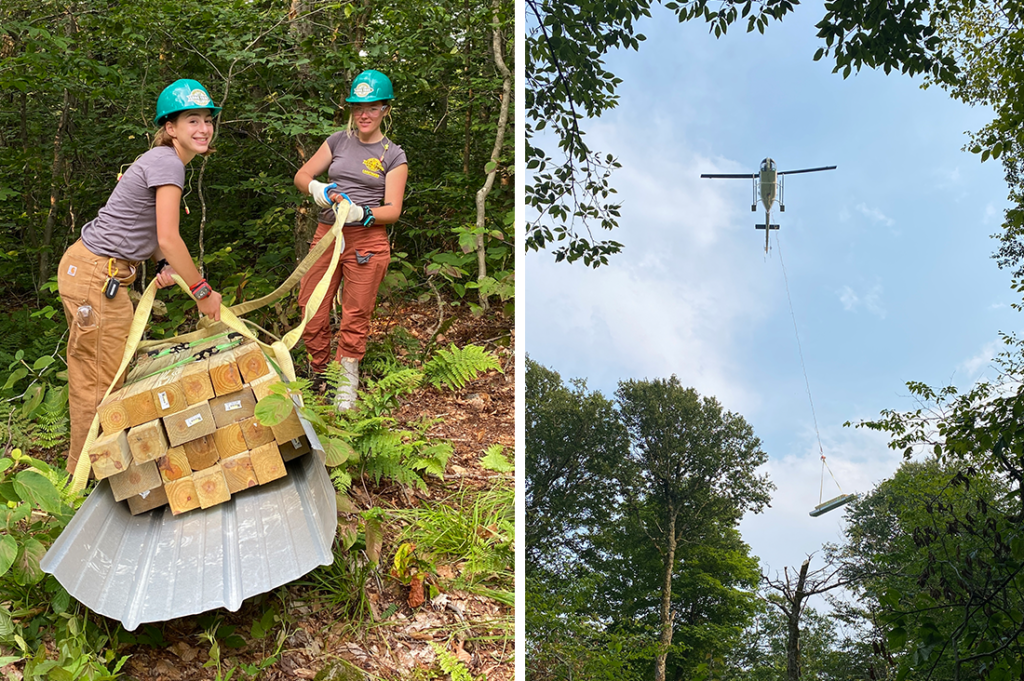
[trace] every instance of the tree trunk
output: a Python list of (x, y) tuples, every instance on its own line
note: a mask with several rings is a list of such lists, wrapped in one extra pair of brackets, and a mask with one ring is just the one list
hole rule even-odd
[(800, 634), (799, 625), (802, 608), (802, 602), (806, 596), (805, 587), (809, 564), (809, 559), (802, 564), (799, 575), (795, 592), (791, 602), (791, 607), (787, 615), (787, 628), (788, 632), (787, 643), (787, 681), (798, 681), (800, 677), (800, 655), (799, 640)]
[[(297, 262), (301, 262), (310, 251), (310, 243), (314, 235), (317, 223), (318, 206), (310, 201), (305, 201), (299, 205), (296, 211), (293, 232), (295, 256)], [(297, 139), (295, 145), (300, 164), (304, 164), (307, 159), (306, 151), (301, 141)]]
[[(293, 228), (293, 241), (296, 261), (299, 262), (308, 254), (309, 246), (315, 232), (317, 222), (316, 218), (317, 212), (316, 206), (310, 207), (310, 202), (304, 201), (297, 207)], [(309, 57), (300, 45), (311, 36), (312, 28), (308, 15), (310, 8), (307, 0), (291, 0), (289, 15), (290, 23), (289, 30), (292, 39), (298, 47), (300, 56)], [(303, 140), (304, 134), (295, 138), (295, 150), (300, 166), (309, 160)], [(309, 81), (310, 66), (306, 64), (299, 67), (299, 81)]]
[[(508, 118), (508, 113), (511, 96), (512, 76), (503, 59), (502, 39), (499, 21), (499, 0), (493, 0), (493, 48), (495, 64), (503, 79), (501, 106), (494, 145), (491, 156), (491, 168), (484, 185), (476, 194), (477, 219), (476, 226), (481, 232), (477, 237), (478, 281), (483, 281), (487, 274), (485, 236), (482, 232), (485, 226), (485, 201), (493, 185), (497, 169), (497, 164), (503, 145)], [(487, 295), (481, 291), (479, 297), (481, 307), (485, 310), (489, 307)]]
[(665, 681), (668, 651), (672, 643), (673, 633), (673, 618), (671, 609), (672, 579), (677, 542), (676, 535), (676, 514), (674, 509), (671, 505), (668, 510), (669, 516), (667, 520), (667, 545), (666, 550), (663, 554), (665, 567), (661, 597), (660, 620), (661, 633), (655, 669), (655, 681)]
[[(463, 169), (463, 173), (468, 176), (470, 169), (471, 143), (471, 132), (473, 105), (473, 89), (471, 85), (468, 92), (468, 98), (464, 129)], [(472, 38), (467, 36), (465, 47), (464, 66), (467, 77), (469, 76), (471, 63)], [(470, 16), (469, 1), (464, 2), (464, 11), (467, 17)]]
[(49, 250), (53, 239), (53, 234), (57, 218), (58, 205), (61, 199), (63, 174), (62, 170), (64, 165), (63, 140), (68, 121), (68, 117), (70, 106), (70, 94), (66, 88), (63, 94), (63, 104), (54, 141), (53, 159), (51, 165), (50, 206), (46, 222), (39, 243), (38, 268), (36, 286), (37, 291), (48, 281), (51, 258)]

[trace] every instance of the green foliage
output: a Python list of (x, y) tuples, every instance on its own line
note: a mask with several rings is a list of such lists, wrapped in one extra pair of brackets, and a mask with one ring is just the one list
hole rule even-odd
[(390, 515), (407, 523), (397, 542), (411, 542), (430, 554), (429, 563), (444, 559), (457, 562), (461, 568), (452, 588), (479, 592), (483, 586), (492, 588), (490, 595), (494, 597), (494, 588), (506, 591), (506, 599), (511, 601), (514, 584), (514, 486), (506, 482), (484, 491), (463, 490), (440, 503), (412, 510), (393, 510)]
[(62, 314), (57, 325), (40, 314), (32, 314), (26, 309), (15, 313), (10, 320), (11, 330), (0, 335), (0, 442), (9, 442), (27, 449), (29, 445), (47, 448), (60, 446), (66, 442), (68, 435), (68, 408), (67, 370), (62, 355), (65, 349), (66, 326)]
[(436, 656), (436, 663), (443, 673), (447, 675), (451, 681), (486, 681), (486, 675), (482, 675), (478, 678), (473, 676), (463, 662), (454, 654), (448, 651), (446, 647), (440, 645), (432, 641), (430, 646), (434, 649)]
[(469, 381), (475, 379), (481, 373), (491, 370), (500, 370), (500, 365), (495, 357), (479, 346), (469, 345), (460, 349), (453, 344), (447, 349), (440, 349), (423, 367), (423, 372), (427, 381), (436, 388), (447, 387), (454, 390), (462, 390)]
[[(346, 380), (338, 362), (332, 362), (324, 374), (328, 388), (324, 395), (312, 394), (308, 380), (300, 379), (290, 388), (303, 393), (303, 405), (300, 410), (316, 430), (327, 455), (327, 464), (332, 467), (331, 476), (338, 491), (346, 491), (356, 476), (365, 475), (377, 483), (387, 479), (402, 485), (426, 489), (425, 475), (442, 477), (454, 450), (450, 443), (426, 435), (434, 424), (431, 420), (402, 425), (390, 414), (401, 406), (401, 400), (430, 382), (437, 387), (463, 388), (481, 372), (501, 368), (496, 359), (478, 346), (469, 345), (461, 349), (453, 345), (425, 363), (423, 371), (399, 366), (393, 359), (385, 362), (377, 361), (377, 367), (385, 366), (388, 372), (378, 378), (363, 374), (364, 384), (354, 409), (339, 414), (333, 403), (340, 385)], [(256, 405), (256, 416), (264, 425), (275, 425), (283, 421), (293, 409), (288, 387), (277, 385), (271, 389), (272, 394)]]
[(345, 616), (355, 622), (363, 622), (371, 620), (371, 607), (365, 591), (366, 582), (374, 572), (374, 565), (360, 556), (359, 551), (365, 548), (365, 532), (354, 532), (350, 535), (338, 534), (333, 547), (333, 560), (330, 565), (318, 567), (300, 582), (311, 586), (334, 607), (340, 608)]
[(1021, 341), (1006, 336), (1007, 349), (995, 360), (1001, 371), (1000, 384), (982, 382), (963, 393), (951, 387), (935, 389), (918, 382), (907, 385), (923, 406), (909, 414), (885, 410), (880, 419), (859, 425), (891, 434), (890, 446), (909, 457), (922, 449), (932, 461), (908, 464), (850, 511), (854, 520), (846, 550), (864, 577), (864, 598), (872, 604), (885, 630), (887, 643), (898, 657), (900, 677), (937, 670), (952, 675), (997, 679), (1024, 673), (1018, 651), (1024, 644), (1024, 628), (1019, 624), (1021, 577), (1024, 572), (1024, 537), (1021, 533), (1022, 499), (1018, 482), (1024, 478), (1024, 432), (1019, 428), (1024, 407), (1024, 355)]
[[(611, 173), (621, 165), (613, 156), (590, 149), (580, 120), (597, 118), (617, 105), (619, 78), (605, 69), (604, 58), (610, 50), (621, 47), (637, 50), (646, 37), (636, 31), (635, 24), (643, 17), (651, 17), (651, 0), (617, 0), (613, 2), (570, 2), (563, 0), (526, 0), (526, 167), (530, 173), (526, 188), (526, 206), (533, 212), (527, 225), (526, 248), (553, 251), (556, 261), (576, 262), (595, 267), (608, 263), (608, 257), (621, 251), (622, 244), (612, 240), (598, 240), (593, 232), (617, 228), (621, 204), (613, 202), (616, 191), (610, 182)], [(779, 20), (798, 3), (793, 0), (764, 0), (760, 2), (725, 0), (715, 10), (707, 0), (674, 0), (662, 3), (682, 21), (703, 19), (718, 37), (725, 34), (729, 26), (742, 17), (747, 19), (747, 31), (763, 31), (770, 19)], [(557, 159), (551, 157), (546, 150), (551, 140), (559, 148)]]
[(514, 463), (509, 461), (503, 452), (504, 447), (500, 445), (493, 445), (486, 450), (484, 455), (481, 459), (481, 464), (484, 468), (498, 472), (505, 473), (510, 473), (514, 471)]
[[(181, 231), (194, 256), (201, 256), (211, 282), (229, 301), (268, 290), (281, 281), (311, 232), (312, 203), (291, 184), (296, 169), (347, 119), (342, 104), (353, 76), (366, 67), (383, 69), (396, 85), (397, 101), (384, 132), (407, 152), (411, 169), (401, 222), (389, 229), (402, 264), (389, 283), (405, 278), (405, 293), (426, 292), (424, 268), (433, 253), (458, 252), (460, 235), (453, 226), (476, 223), (475, 193), (485, 182), (498, 124), (502, 83), (492, 55), (492, 28), (501, 30), (506, 59), (513, 68), (514, 3), (507, 1), (471, 4), (442, 0), (423, 3), (385, 2), (369, 6), (308, 4), (295, 13), (287, 4), (189, 1), (170, 5), (153, 0), (94, 8), (12, 0), (0, 9), (0, 254), (0, 275), (17, 295), (33, 296), (50, 277), (61, 253), (105, 202), (120, 170), (149, 147), (153, 107), (160, 89), (179, 76), (202, 81), (225, 112), (217, 121), (216, 154), (189, 164), (184, 194), (189, 213), (182, 216)], [(487, 199), (488, 270), (498, 274), (511, 270), (511, 245), (501, 240), (514, 210), (514, 133), (509, 130), (495, 167), (500, 174)], [(153, 331), (159, 338), (195, 320), (194, 306), (181, 293), (172, 295), (167, 317), (156, 320)], [(280, 315), (269, 309), (254, 320), (268, 330)], [(294, 321), (296, 309), (292, 302), (283, 314)]]
[[(54, 578), (42, 572), (38, 564), (48, 548), (70, 519), (83, 497), (70, 493), (70, 476), (41, 461), (23, 455), (19, 449), (8, 449), (0, 460), (0, 558), (0, 645), (17, 652), (26, 663), (22, 672), (25, 679), (89, 679), (97, 681), (117, 678), (127, 658), (117, 656), (115, 650), (108, 648), (109, 638), (79, 612), (80, 608)], [(47, 639), (53, 643), (57, 655), (48, 654)]]
[[(759, 580), (757, 565), (735, 527), (745, 510), (760, 510), (772, 486), (756, 469), (767, 458), (743, 417), (725, 411), (713, 398), (702, 398), (673, 379), (620, 382), (616, 404), (588, 391), (582, 380), (567, 388), (557, 374), (528, 359), (526, 380), (527, 630), (537, 656), (530, 669), (540, 677), (564, 677), (593, 674), (615, 678), (649, 678), (657, 662), (667, 666), (670, 678), (697, 678), (707, 660), (723, 656), (755, 612), (751, 591)], [(666, 571), (670, 572), (669, 622), (661, 608)], [(670, 645), (658, 644), (664, 634)]]

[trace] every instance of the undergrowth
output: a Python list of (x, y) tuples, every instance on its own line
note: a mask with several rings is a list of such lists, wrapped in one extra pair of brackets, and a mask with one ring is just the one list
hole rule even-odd
[[(394, 556), (403, 544), (421, 547), (406, 554), (430, 577), (430, 596), (461, 589), (512, 605), (513, 491), (510, 479), (499, 475), (495, 486), (479, 493), (462, 487), (416, 510), (400, 510), (378, 507), (356, 511), (347, 495), (355, 481), (428, 490), (428, 481), (443, 482), (454, 450), (452, 442), (429, 435), (437, 419), (399, 423), (395, 411), (422, 390), (460, 391), (483, 372), (501, 369), (495, 357), (478, 346), (442, 348), (428, 358), (411, 351), (409, 340), (398, 333), (386, 339), (366, 374), (355, 409), (339, 414), (333, 402), (342, 379), (336, 364), (327, 373), (327, 393), (317, 396), (304, 378), (275, 388), (275, 394), (257, 404), (257, 416), (268, 426), (290, 409), (292, 394), (303, 394), (302, 414), (312, 423), (323, 446), (344, 515), (333, 547), (334, 561), (312, 572), (301, 582), (354, 628), (376, 622), (366, 591), (367, 582), (394, 578), (394, 570), (382, 567), (382, 556)], [(68, 439), (67, 380), (62, 357), (64, 338), (50, 332), (0, 338), (0, 371), (7, 367), (6, 379), (0, 374), (0, 547), (0, 667), (18, 661), (22, 679), (113, 679), (123, 677), (125, 645), (160, 645), (160, 628), (148, 627), (136, 636), (114, 626), (113, 631), (75, 602), (53, 576), (43, 574), (38, 565), (50, 544), (61, 532), (85, 497), (71, 492), (67, 472), (22, 454), (21, 449), (48, 450), (65, 447)], [(269, 655), (258, 664), (233, 667), (220, 655), (230, 639), (230, 628), (213, 622), (201, 637), (209, 645), (212, 671), (221, 679), (242, 676), (256, 677), (279, 659), (281, 639), (275, 638)], [(482, 454), (483, 466), (509, 473), (511, 465), (497, 446)], [(460, 566), (455, 580), (440, 580), (432, 567), (442, 562)], [(513, 636), (510, 618), (495, 625), (504, 639)], [(398, 606), (394, 604), (375, 616), (377, 624), (392, 616)], [(402, 533), (388, 534), (397, 521), (407, 528)], [(32, 329), (37, 320), (26, 316), (24, 328)]]

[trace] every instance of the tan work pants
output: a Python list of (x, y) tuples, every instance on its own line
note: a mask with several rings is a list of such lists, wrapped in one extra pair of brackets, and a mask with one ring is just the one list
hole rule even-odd
[[(314, 373), (324, 372), (330, 360), (330, 314), (336, 293), (343, 280), (341, 296), (342, 313), (336, 358), (340, 361), (342, 357), (362, 359), (366, 350), (366, 342), (378, 290), (390, 260), (390, 249), (386, 229), (382, 226), (362, 227), (351, 226), (343, 228), (345, 247), (322, 304), (307, 324), (302, 334)], [(327, 270), (331, 255), (330, 250), (317, 260), (303, 278), (300, 285), (299, 304), (305, 309), (313, 290)], [(331, 229), (331, 225), (319, 223), (311, 248)]]
[[(137, 263), (94, 254), (79, 240), (66, 251), (59, 265), (58, 285), (69, 327), (68, 359), (69, 402), (71, 426), (71, 443), (67, 464), (69, 472), (74, 470), (98, 407), (121, 362), (133, 316), (133, 308), (126, 289), (135, 279)], [(122, 284), (113, 299), (105, 298), (104, 291), (108, 276), (108, 265), (117, 271), (116, 277)], [(116, 387), (120, 387), (124, 379), (122, 374)]]

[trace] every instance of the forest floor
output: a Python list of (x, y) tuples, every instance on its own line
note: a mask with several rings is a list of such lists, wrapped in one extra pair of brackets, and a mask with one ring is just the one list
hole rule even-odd
[[(487, 681), (511, 681), (514, 677), (514, 612), (507, 602), (452, 588), (462, 566), (458, 561), (432, 563), (432, 581), (443, 594), (414, 608), (409, 605), (410, 588), (389, 575), (403, 523), (386, 520), (380, 565), (366, 579), (366, 604), (371, 612), (354, 618), (322, 587), (298, 582), (246, 601), (237, 613), (224, 610), (142, 627), (132, 633), (138, 642), (118, 646), (116, 657), (129, 656), (121, 671), (124, 677), (141, 681), (212, 681), (253, 678), (269, 681), (292, 679), (447, 679), (438, 659), (438, 649), (451, 653), (476, 679), (485, 673)], [(483, 468), (479, 462), (485, 449), (499, 443), (510, 461), (514, 460), (514, 332), (512, 320), (497, 314), (476, 319), (466, 309), (445, 306), (445, 316), (455, 318), (437, 340), (437, 346), (478, 344), (495, 353), (504, 372), (492, 371), (456, 392), (424, 388), (405, 398), (396, 418), (401, 422), (437, 419), (428, 435), (449, 440), (455, 448), (444, 480), (428, 475), (428, 491), (365, 480), (353, 484), (351, 496), (358, 510), (378, 508), (387, 512), (433, 505), (454, 504), (500, 485), (513, 486), (512, 476)], [(376, 313), (372, 334), (379, 336), (403, 327), (411, 336), (425, 342), (438, 327), (438, 306), (432, 303), (382, 302)], [(260, 623), (269, 609), (277, 613), (271, 631), (264, 633)], [(0, 669), (0, 676), (20, 680), (19, 663)], [(93, 619), (109, 630), (119, 630), (117, 623), (94, 614)], [(479, 527), (480, 537), (494, 531), (494, 527)], [(216, 647), (208, 635), (216, 625)], [(512, 345), (495, 345), (503, 338)]]

